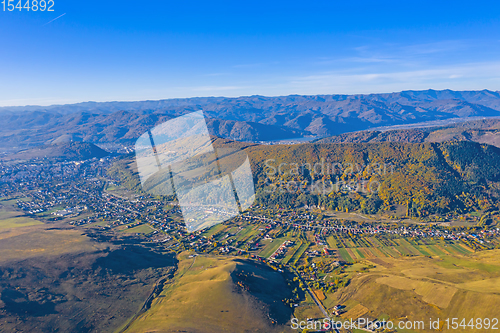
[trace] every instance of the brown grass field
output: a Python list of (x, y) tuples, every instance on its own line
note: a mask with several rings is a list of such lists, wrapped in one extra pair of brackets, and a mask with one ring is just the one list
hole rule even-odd
[[(287, 331), (286, 323), (289, 317), (280, 324), (273, 325), (267, 314), (266, 307), (269, 302), (262, 302), (262, 295), (256, 296), (250, 282), (243, 281), (243, 285), (250, 284), (249, 290), (239, 287), (235, 279), (235, 273), (240, 272), (255, 276), (257, 280), (255, 286), (259, 288), (265, 287), (266, 282), (276, 292), (274, 296), (280, 296), (278, 285), (285, 283), (280, 278), (279, 274), (267, 267), (255, 266), (250, 262), (245, 262), (227, 258), (200, 256), (191, 259), (182, 254), (178, 271), (175, 278), (153, 302), (151, 308), (134, 321), (125, 332), (201, 332), (205, 333), (216, 332), (280, 332)], [(285, 306), (278, 300), (277, 307)], [(276, 319), (276, 315), (270, 315)]]
[[(354, 318), (361, 316), (358, 311), (361, 306), (369, 310), (362, 315), (375, 319), (384, 314), (394, 321), (401, 317), (410, 320), (423, 320), (428, 322), (429, 318), (439, 319), (454, 318), (464, 318), (468, 321), (472, 318), (500, 318), (500, 250), (491, 250), (465, 256), (455, 255), (446, 255), (438, 257), (415, 257), (371, 259), (363, 261), (376, 266), (367, 272), (354, 275), (350, 284), (333, 295), (341, 303), (348, 304), (348, 311), (342, 317), (347, 318)], [(449, 332), (483, 332), (480, 330), (474, 330), (460, 328)]]
[(15, 200), (2, 200), (0, 203), (0, 262), (29, 258), (39, 256), (61, 255), (65, 253), (71, 253), (89, 251), (94, 251), (99, 248), (99, 244), (93, 243), (78, 230), (66, 229), (65, 225), (61, 223), (51, 224), (46, 224), (25, 215), (24, 212), (20, 211), (15, 208)]

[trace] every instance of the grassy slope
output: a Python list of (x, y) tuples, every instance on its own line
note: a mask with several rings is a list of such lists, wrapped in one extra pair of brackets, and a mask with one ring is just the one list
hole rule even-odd
[(149, 225), (145, 224), (144, 224), (137, 227), (123, 230), (124, 233), (136, 233), (149, 234), (153, 232), (154, 231)]
[[(392, 320), (407, 316), (409, 320), (422, 320), (427, 321), (431, 318), (464, 318), (468, 320), (472, 318), (498, 318), (500, 314), (498, 306), (500, 302), (500, 290), (498, 286), (500, 279), (500, 250), (492, 250), (469, 256), (442, 256), (438, 258), (415, 257), (411, 258), (386, 258), (374, 260), (376, 267), (369, 272), (356, 275), (349, 286), (334, 294), (342, 302), (355, 302), (351, 304), (361, 304), (370, 310), (369, 316), (376, 318), (382, 314), (388, 314)], [(459, 329), (453, 332), (467, 332)]]
[[(282, 331), (287, 328), (283, 325), (289, 317), (284, 319), (283, 314), (290, 310), (285, 309), (279, 298), (284, 291), (282, 290), (284, 282), (279, 274), (265, 266), (257, 265), (250, 261), (240, 261), (232, 259), (216, 258), (199, 256), (195, 259), (183, 257), (179, 264), (179, 270), (174, 281), (153, 303), (151, 309), (137, 319), (126, 332), (175, 332), (179, 330), (193, 332), (241, 332), (246, 330), (264, 332)], [(256, 277), (252, 280), (242, 282), (250, 288), (249, 292), (237, 286), (235, 274), (242, 272)], [(279, 321), (278, 317), (282, 317), (282, 325), (272, 325), (266, 313), (269, 306), (271, 310), (271, 317)], [(262, 292), (271, 287), (278, 292), (265, 296), (259, 293), (258, 289)]]

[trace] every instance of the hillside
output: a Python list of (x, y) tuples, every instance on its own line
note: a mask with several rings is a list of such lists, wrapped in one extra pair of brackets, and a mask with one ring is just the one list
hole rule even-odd
[[(425, 321), (425, 329), (414, 330), (420, 332), (437, 332), (429, 327), (429, 318), (439, 318), (443, 321), (447, 318), (479, 318), (495, 318), (499, 315), (498, 305), (500, 301), (499, 291), (500, 261), (498, 260), (499, 250), (490, 250), (468, 256), (454, 255), (447, 255), (427, 257), (397, 258), (370, 259), (366, 264), (374, 264), (374, 268), (356, 275), (349, 286), (338, 291), (334, 297), (351, 308), (364, 309), (364, 315), (375, 319), (383, 314), (386, 319), (394, 321), (405, 318), (414, 321)], [(481, 331), (462, 326), (454, 330), (444, 328), (445, 332), (462, 332)], [(349, 318), (349, 311), (343, 318)]]
[(1, 160), (23, 160), (42, 159), (46, 158), (50, 159), (59, 160), (70, 161), (85, 160), (93, 158), (101, 158), (109, 155), (109, 153), (102, 149), (91, 143), (81, 142), (67, 142), (45, 145), (21, 151), (20, 152), (2, 157)]
[[(252, 145), (219, 139), (215, 143), (215, 147), (238, 146), (246, 151), (250, 158), (258, 200), (264, 204), (291, 207), (300, 207), (306, 205), (317, 205), (334, 210), (358, 210), (372, 215), (380, 210), (392, 210), (397, 206), (404, 206), (408, 216), (423, 217), (435, 214), (458, 213), (493, 210), (500, 206), (498, 184), (500, 180), (500, 149), (492, 146), (469, 142), (417, 143), (397, 143), (389, 142), (377, 143), (331, 144), (312, 143), (297, 145)], [(112, 176), (121, 179), (123, 184), (136, 190), (141, 190), (134, 159), (131, 157), (120, 161), (109, 171)]]
[(154, 331), (169, 332), (189, 331), (193, 333), (244, 332), (250, 331), (269, 332), (283, 332), (292, 331), (286, 326), (292, 315), (292, 310), (281, 301), (285, 298), (290, 297), (291, 293), (284, 278), (277, 272), (263, 264), (248, 260), (201, 256), (190, 258), (183, 254), (179, 263), (179, 269), (174, 279), (153, 302), (151, 309), (147, 311), (130, 324), (124, 332), (150, 332)]
[(306, 96), (295, 95), (278, 97), (255, 96), (232, 98), (219, 97), (163, 100), (158, 101), (89, 103), (43, 107), (0, 107), (0, 120), (7, 125), (0, 130), (1, 148), (16, 147), (29, 144), (43, 144), (65, 135), (73, 135), (81, 137), (83, 141), (95, 143), (116, 143), (131, 144), (145, 131), (162, 122), (188, 112), (203, 110), (208, 118), (207, 122), (212, 135), (243, 141), (276, 140), (309, 136), (323, 137), (378, 127), (459, 118), (500, 116), (500, 93), (491, 91), (475, 91), (428, 90), (424, 91), (405, 91), (397, 93), (361, 95), (328, 95)]
[(500, 119), (485, 119), (464, 122), (447, 126), (439, 126), (427, 128), (404, 129), (381, 131), (364, 131), (347, 133), (318, 140), (316, 141), (320, 143), (350, 143), (373, 142), (405, 142), (412, 143), (433, 142), (456, 141), (468, 141), (488, 144), (500, 147)]

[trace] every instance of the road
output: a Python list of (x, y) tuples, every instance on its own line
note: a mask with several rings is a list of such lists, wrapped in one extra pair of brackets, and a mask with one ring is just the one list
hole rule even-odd
[(299, 273), (297, 272), (295, 268), (291, 267), (288, 268), (291, 269), (296, 273), (296, 274), (299, 279), (303, 284), (306, 288), (307, 291), (310, 295), (319, 308), (322, 313), (324, 314), (325, 318), (329, 318), (328, 312), (326, 310), (323, 306), (319, 299), (317, 298), (315, 294), (303, 280)]
[(271, 255), (266, 259), (268, 259), (274, 256), (279, 250), (287, 241), (284, 241)]
[[(141, 213), (137, 211), (109, 201), (107, 201), (107, 203), (120, 208), (136, 214), (139, 215), (141, 215)], [(85, 193), (90, 196), (92, 197), (96, 197), (85, 190), (77, 188), (76, 186), (73, 186), (74, 189), (81, 192)], [(123, 200), (122, 198), (115, 195), (111, 194), (107, 192), (103, 192), (107, 195), (109, 195), (119, 199)]]

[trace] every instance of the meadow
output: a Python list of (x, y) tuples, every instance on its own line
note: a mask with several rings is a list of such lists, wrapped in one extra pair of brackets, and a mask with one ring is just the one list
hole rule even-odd
[(15, 209), (15, 204), (16, 200), (0, 200), (0, 229), (7, 229), (23, 227), (38, 225), (43, 223), (32, 218), (28, 216), (24, 213)]
[[(422, 320), (427, 321), (431, 318), (443, 320), (447, 318), (464, 318), (468, 321), (473, 318), (498, 318), (500, 314), (498, 306), (500, 302), (500, 250), (490, 250), (466, 255), (456, 253), (430, 257), (426, 256), (375, 257), (363, 260), (344, 274), (351, 276), (351, 281), (349, 285), (328, 296), (324, 304), (329, 307), (338, 302), (347, 305), (346, 311), (341, 318), (356, 318), (359, 309), (367, 309), (363, 315), (376, 320), (382, 316), (390, 320)], [(455, 332), (483, 332), (467, 328), (458, 328)], [(426, 328), (425, 332), (433, 331)]]

